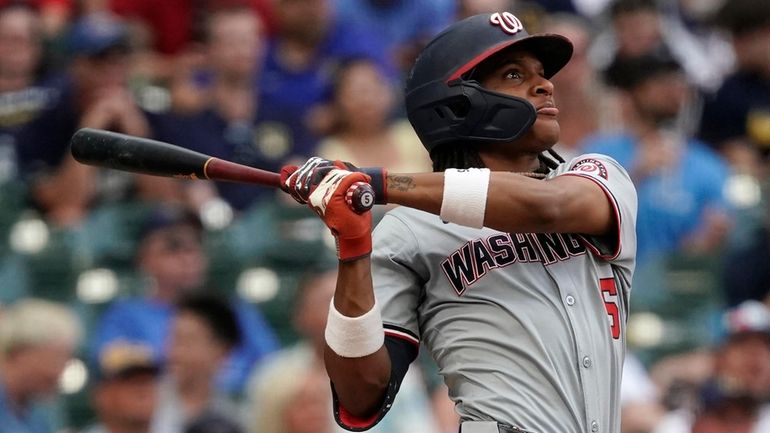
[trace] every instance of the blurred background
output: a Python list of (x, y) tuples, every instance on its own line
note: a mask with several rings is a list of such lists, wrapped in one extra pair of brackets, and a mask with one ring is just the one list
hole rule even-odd
[[(183, 432), (336, 433), (322, 357), (324, 323), (335, 280), (333, 241), (314, 214), (274, 189), (140, 176), (79, 165), (69, 156), (68, 139), (80, 127), (101, 128), (166, 141), (268, 171), (315, 154), (403, 172), (430, 171), (430, 162), (406, 119), (402, 101), (402, 84), (417, 51), (446, 25), (472, 14), (507, 10), (516, 14), (530, 31), (566, 34), (576, 46), (573, 59), (554, 79), (563, 137), (555, 149), (567, 159), (585, 152), (602, 152), (618, 160), (630, 173), (639, 193), (638, 258), (628, 325), (628, 357), (622, 391), (623, 433), (770, 433), (770, 195), (770, 0), (0, 0), (0, 432), (179, 433)], [(373, 431), (397, 433), (456, 433), (458, 424), (437, 369), (422, 350), (389, 416)]]

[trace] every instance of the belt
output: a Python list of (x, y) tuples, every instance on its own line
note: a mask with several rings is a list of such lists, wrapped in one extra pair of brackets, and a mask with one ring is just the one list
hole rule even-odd
[(459, 432), (462, 433), (528, 433), (528, 432), (519, 428), (503, 424), (493, 421), (466, 421), (461, 424)]

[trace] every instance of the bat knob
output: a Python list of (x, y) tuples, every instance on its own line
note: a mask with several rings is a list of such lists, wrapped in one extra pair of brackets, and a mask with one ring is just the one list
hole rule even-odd
[(355, 182), (348, 190), (346, 196), (347, 203), (353, 211), (360, 214), (370, 210), (375, 203), (375, 195), (372, 186), (364, 182)]

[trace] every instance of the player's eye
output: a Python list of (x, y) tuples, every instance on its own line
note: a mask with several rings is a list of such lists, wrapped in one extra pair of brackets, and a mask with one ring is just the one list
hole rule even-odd
[(520, 70), (516, 69), (509, 69), (504, 72), (504, 79), (509, 80), (522, 80), (523, 78), (523, 74)]

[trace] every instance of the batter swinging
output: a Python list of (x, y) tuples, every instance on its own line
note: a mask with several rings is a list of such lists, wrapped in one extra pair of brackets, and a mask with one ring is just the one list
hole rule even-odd
[[(434, 161), (434, 173), (396, 174), (380, 169), (359, 170), (349, 164), (313, 158), (301, 167), (287, 166), (282, 170), (283, 188), (299, 201), (309, 203), (336, 236), (340, 261), (338, 282), (326, 331), (326, 366), (332, 383), (337, 423), (352, 431), (367, 430), (385, 415), (397, 393), (401, 379), (423, 343), (436, 361), (462, 420), (461, 433), (531, 432), (536, 433), (615, 433), (619, 431), (619, 390), (625, 346), (625, 324), (635, 258), (636, 192), (626, 171), (612, 159), (598, 154), (581, 155), (566, 163), (549, 149), (558, 141), (559, 129), (552, 76), (567, 63), (572, 53), (572, 43), (558, 35), (528, 35), (515, 15), (505, 12), (471, 17), (450, 26), (426, 47), (415, 63), (405, 89), (408, 117)], [(372, 236), (370, 213), (356, 214), (346, 204), (346, 191), (360, 181), (373, 185), (378, 201), (403, 205), (385, 215)]]

